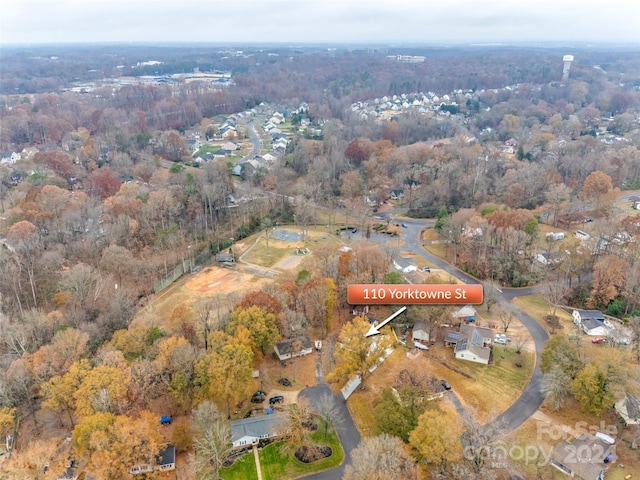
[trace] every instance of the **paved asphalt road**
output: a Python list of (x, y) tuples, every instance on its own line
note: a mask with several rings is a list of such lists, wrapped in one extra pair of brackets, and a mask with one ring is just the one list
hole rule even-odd
[[(536, 367), (530, 380), (518, 399), (505, 411), (497, 418), (503, 421), (508, 432), (515, 430), (537, 410), (544, 400), (544, 395), (541, 390), (542, 378), (542, 373), (539, 369), (540, 354), (548, 337), (547, 332), (540, 326), (538, 322), (521, 310), (514, 308), (514, 314), (529, 331), (534, 342), (536, 355)], [(419, 233), (422, 228), (433, 226), (434, 221), (405, 220), (404, 237), (405, 243), (403, 249), (414, 252), (453, 276), (468, 284), (477, 284), (479, 281), (429, 253), (421, 247), (418, 237)], [(515, 289), (511, 288), (503, 288), (498, 296), (501, 302), (509, 302), (517, 297), (534, 293), (534, 288)]]
[(349, 411), (343, 398), (331, 391), (327, 384), (322, 383), (316, 386), (306, 388), (301, 391), (300, 395), (308, 398), (312, 407), (319, 402), (323, 394), (328, 394), (333, 396), (340, 411), (341, 417), (341, 425), (338, 429), (338, 434), (345, 452), (345, 459), (340, 466), (330, 470), (304, 477), (307, 480), (337, 480), (341, 479), (344, 473), (345, 466), (350, 462), (350, 453), (360, 442), (361, 438)]

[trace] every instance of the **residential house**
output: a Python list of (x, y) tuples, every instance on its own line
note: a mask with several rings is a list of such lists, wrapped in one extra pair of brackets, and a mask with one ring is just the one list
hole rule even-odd
[(271, 122), (276, 125), (283, 123), (285, 120), (285, 119), (284, 115), (278, 112), (275, 112), (270, 119)]
[(640, 425), (640, 397), (632, 397), (627, 395), (626, 397), (615, 403), (614, 407), (626, 425)]
[[(309, 338), (305, 336), (297, 338), (286, 340), (278, 343), (273, 347), (280, 361), (284, 360), (307, 355), (312, 353), (312, 346)], [(299, 341), (299, 345), (295, 344)]]
[(404, 194), (403, 189), (392, 189), (390, 192), (390, 198), (393, 200), (398, 200), (402, 198), (403, 198)]
[(201, 145), (199, 140), (195, 139), (188, 139), (185, 141), (185, 145), (187, 149), (194, 153), (199, 149)]
[(238, 137), (237, 136), (237, 130), (235, 126), (227, 125), (222, 125), (219, 130), (221, 138), (227, 140)]
[(234, 142), (231, 141), (224, 143), (221, 148), (221, 150), (225, 151), (226, 154), (229, 154), (237, 150), (240, 147)]
[(233, 449), (241, 449), (256, 444), (261, 440), (265, 440), (277, 438), (283, 435), (286, 431), (288, 422), (285, 414), (279, 413), (270, 414), (231, 421), (231, 432)]
[[(281, 146), (286, 149), (286, 148), (289, 143), (289, 141), (285, 138), (277, 134), (273, 135), (272, 134), (274, 148), (278, 146)], [(280, 137), (278, 138), (273, 138), (274, 137)]]
[(455, 358), (484, 364), (488, 364), (491, 359), (491, 340), (492, 332), (490, 329), (468, 325), (462, 325), (460, 329), (460, 337), (454, 349), (454, 354)]
[(273, 164), (276, 159), (277, 158), (273, 155), (268, 153), (263, 155), (262, 156), (266, 164)]
[(380, 195), (375, 194), (371, 194), (367, 196), (366, 197), (366, 202), (368, 206), (374, 208), (378, 208), (381, 206), (382, 202)]
[(21, 154), (16, 152), (11, 151), (7, 151), (0, 154), (0, 165), (6, 165), (10, 166), (14, 165), (17, 161), (21, 159)]
[(412, 259), (402, 257), (398, 257), (393, 260), (394, 267), (398, 270), (402, 271), (404, 273), (408, 273), (413, 271), (417, 271), (417, 267)]
[(596, 310), (588, 310), (574, 309), (572, 314), (574, 323), (585, 332), (584, 333), (591, 336), (607, 336), (612, 332), (611, 324), (606, 320), (601, 312)]
[(276, 145), (272, 150), (273, 154), (277, 156), (284, 156), (286, 152), (286, 148), (280, 145)]
[(446, 346), (452, 346), (454, 349), (454, 354), (455, 358), (484, 364), (488, 364), (491, 359), (492, 350), (491, 346), (492, 342), (492, 333), (491, 329), (468, 324), (460, 325), (459, 331), (450, 331), (445, 337), (444, 342)]
[(422, 341), (429, 342), (430, 339), (429, 328), (426, 321), (419, 321), (414, 324), (412, 332), (412, 341)]
[(155, 471), (169, 471), (175, 469), (175, 463), (176, 453), (175, 448), (172, 444), (167, 444), (166, 447), (157, 454), (154, 459), (154, 464), (145, 464), (134, 466), (129, 469), (129, 473), (133, 475), (148, 473)]
[(244, 161), (236, 165), (232, 171), (232, 174), (244, 178), (250, 177), (255, 172), (260, 168), (260, 164), (255, 158), (250, 160)]
[(614, 445), (609, 443), (612, 439), (608, 436), (597, 433), (593, 435), (589, 433), (583, 433), (576, 438), (564, 441), (558, 444), (554, 449), (551, 458), (551, 465), (571, 477), (578, 478), (584, 480), (603, 480), (605, 471), (609, 463), (614, 460), (612, 453), (614, 450)]

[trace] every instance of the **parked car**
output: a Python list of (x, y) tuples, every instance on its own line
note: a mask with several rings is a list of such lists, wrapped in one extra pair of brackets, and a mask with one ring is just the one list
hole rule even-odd
[(401, 224), (401, 225), (403, 228), (407, 228), (407, 225), (404, 223)]
[(426, 266), (421, 268), (421, 271), (424, 272), (430, 273), (430, 267)]
[(606, 343), (606, 339), (601, 337), (596, 337), (598, 338), (593, 338), (592, 341), (593, 344), (599, 344)]
[(284, 398), (282, 395), (278, 395), (270, 398), (269, 399), (269, 404), (272, 405), (283, 402)]
[(280, 378), (278, 381), (279, 384), (285, 386), (290, 386), (292, 385), (289, 379), (285, 378)]
[(351, 233), (357, 233), (357, 228), (353, 228), (351, 231)]
[(422, 350), (429, 350), (428, 346), (417, 341), (414, 341), (414, 344), (415, 348)]
[(508, 341), (508, 337), (504, 334), (496, 334), (494, 337), (494, 343), (504, 345), (506, 345)]
[(451, 387), (449, 383), (445, 380), (441, 380), (441, 384), (444, 389), (448, 391), (449, 390), (451, 390)]
[(172, 417), (170, 416), (161, 416), (160, 419), (160, 424), (163, 425), (171, 424), (172, 422)]

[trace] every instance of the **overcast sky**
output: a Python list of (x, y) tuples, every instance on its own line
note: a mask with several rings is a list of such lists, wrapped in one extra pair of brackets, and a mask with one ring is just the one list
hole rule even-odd
[(640, 0), (619, 0), (612, 2), (587, 0), (251, 0), (1, 0), (0, 5), (0, 44), (31, 43), (155, 42), (268, 43), (512, 43), (516, 42), (593, 43), (640, 43)]

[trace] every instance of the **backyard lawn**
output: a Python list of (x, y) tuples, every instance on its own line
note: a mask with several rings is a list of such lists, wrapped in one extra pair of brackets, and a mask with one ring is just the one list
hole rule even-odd
[[(332, 455), (326, 458), (312, 463), (306, 464), (297, 460), (294, 455), (294, 449), (289, 446), (286, 441), (277, 442), (259, 450), (259, 454), (263, 480), (283, 480), (297, 478), (305, 474), (331, 469), (341, 464), (344, 454), (336, 432), (331, 428), (325, 442), (323, 429), (320, 428), (310, 436), (316, 444), (329, 446), (333, 451)], [(253, 452), (248, 450), (248, 453), (238, 460), (231, 467), (220, 470), (220, 477), (225, 480), (245, 480), (257, 478)]]

